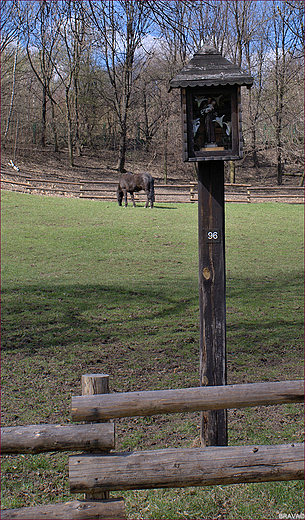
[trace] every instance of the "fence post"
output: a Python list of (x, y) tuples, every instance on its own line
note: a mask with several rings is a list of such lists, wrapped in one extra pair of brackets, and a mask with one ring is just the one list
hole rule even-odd
[[(86, 374), (82, 376), (82, 395), (109, 394), (109, 374)], [(85, 493), (85, 499), (90, 500), (104, 500), (109, 499), (109, 493), (107, 490), (106, 492), (94, 493)]]
[(190, 200), (193, 201), (194, 199), (194, 188), (191, 184), (190, 186)]

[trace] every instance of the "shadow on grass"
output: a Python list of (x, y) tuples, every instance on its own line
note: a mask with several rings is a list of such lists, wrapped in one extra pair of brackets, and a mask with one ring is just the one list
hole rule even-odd
[(303, 285), (303, 275), (297, 274), (285, 280), (281, 275), (273, 280), (267, 279), (263, 280), (259, 279), (235, 279), (229, 281), (227, 291), (227, 341), (229, 357), (232, 361), (240, 364), (255, 363), (266, 363), (270, 364), (282, 362), (283, 366), (291, 359), (295, 363), (299, 363), (303, 354), (303, 336), (304, 332), (303, 305), (303, 294), (301, 289)]
[[(164, 205), (160, 205), (155, 203), (154, 204), (153, 208), (146, 208), (145, 206), (145, 202), (140, 202), (136, 201), (136, 207), (134, 208), (132, 205), (132, 201), (128, 199), (128, 204), (127, 208), (129, 207), (133, 209), (140, 208), (144, 208), (145, 209), (154, 211), (154, 209), (163, 210), (175, 210), (179, 209), (175, 206), (171, 206), (165, 205), (169, 203), (160, 203)], [(122, 211), (123, 209), (125, 210), (126, 209), (125, 206), (122, 206)]]
[[(155, 345), (180, 344), (182, 351), (186, 342), (199, 344), (199, 313), (198, 290), (196, 280), (182, 280), (170, 291), (162, 285), (162, 281), (156, 281), (143, 287), (139, 284), (130, 289), (119, 285), (104, 285), (26, 286), (2, 292), (2, 352), (13, 351), (21, 351), (25, 354), (30, 354), (42, 349), (70, 346), (77, 344), (109, 344), (113, 343), (126, 344), (139, 343), (149, 347), (150, 342)], [(276, 356), (293, 353), (293, 348), (302, 349), (303, 319), (300, 275), (284, 282), (282, 279), (259, 281), (237, 279), (229, 280), (227, 294), (227, 331), (229, 352), (252, 357), (258, 355), (263, 356), (274, 352)]]
[[(25, 353), (34, 352), (38, 349), (82, 343), (99, 342), (103, 344), (116, 341), (123, 341), (124, 338), (141, 340), (142, 336), (154, 335), (167, 329), (169, 322), (174, 328), (191, 306), (197, 303), (197, 291), (194, 295), (193, 300), (189, 297), (181, 298), (181, 291), (176, 295), (167, 294), (161, 284), (154, 284), (154, 287), (145, 288), (139, 287), (128, 289), (117, 286), (89, 285), (80, 286), (76, 285), (47, 287), (39, 286), (26, 286), (10, 291), (4, 290), (2, 294), (3, 301), (2, 308), (2, 351), (15, 350), (21, 350)], [(186, 288), (185, 295), (194, 293), (192, 283), (185, 281)]]

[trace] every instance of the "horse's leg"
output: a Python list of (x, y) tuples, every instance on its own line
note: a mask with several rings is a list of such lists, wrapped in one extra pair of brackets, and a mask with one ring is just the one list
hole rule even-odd
[[(147, 198), (146, 204), (145, 207), (146, 209), (149, 205), (149, 201), (150, 199), (149, 195), (151, 193), (147, 190), (145, 190)], [(150, 203), (151, 205), (151, 200)]]
[(154, 204), (155, 199), (154, 186), (154, 180), (150, 175), (149, 191), (150, 205), (152, 209)]
[(147, 202), (147, 207), (148, 205), (148, 199), (150, 202), (150, 208), (153, 208), (153, 205), (154, 199), (151, 193), (149, 191), (149, 194)]
[(127, 190), (123, 190), (124, 196), (124, 200), (125, 206), (126, 208), (128, 204), (127, 199)]
[(118, 186), (117, 191), (117, 198), (119, 206), (123, 205), (122, 204), (123, 193), (122, 192)]
[(131, 200), (132, 198), (133, 207), (137, 207), (136, 206), (134, 198), (134, 192), (130, 192)]

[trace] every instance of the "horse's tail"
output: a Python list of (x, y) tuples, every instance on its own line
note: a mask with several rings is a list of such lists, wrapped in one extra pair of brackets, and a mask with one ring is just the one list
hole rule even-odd
[(152, 202), (155, 202), (155, 198), (154, 185), (154, 180), (152, 176), (150, 176), (150, 184), (149, 197)]

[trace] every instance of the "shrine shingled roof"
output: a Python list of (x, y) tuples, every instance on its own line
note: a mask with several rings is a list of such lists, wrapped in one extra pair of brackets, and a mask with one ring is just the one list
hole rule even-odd
[(225, 58), (212, 46), (205, 45), (200, 50), (195, 53), (193, 57), (174, 77), (169, 84), (169, 91), (173, 88), (199, 87), (210, 86), (237, 85), (251, 87), (253, 83), (253, 79), (251, 75), (242, 71), (237, 65), (235, 65)]

